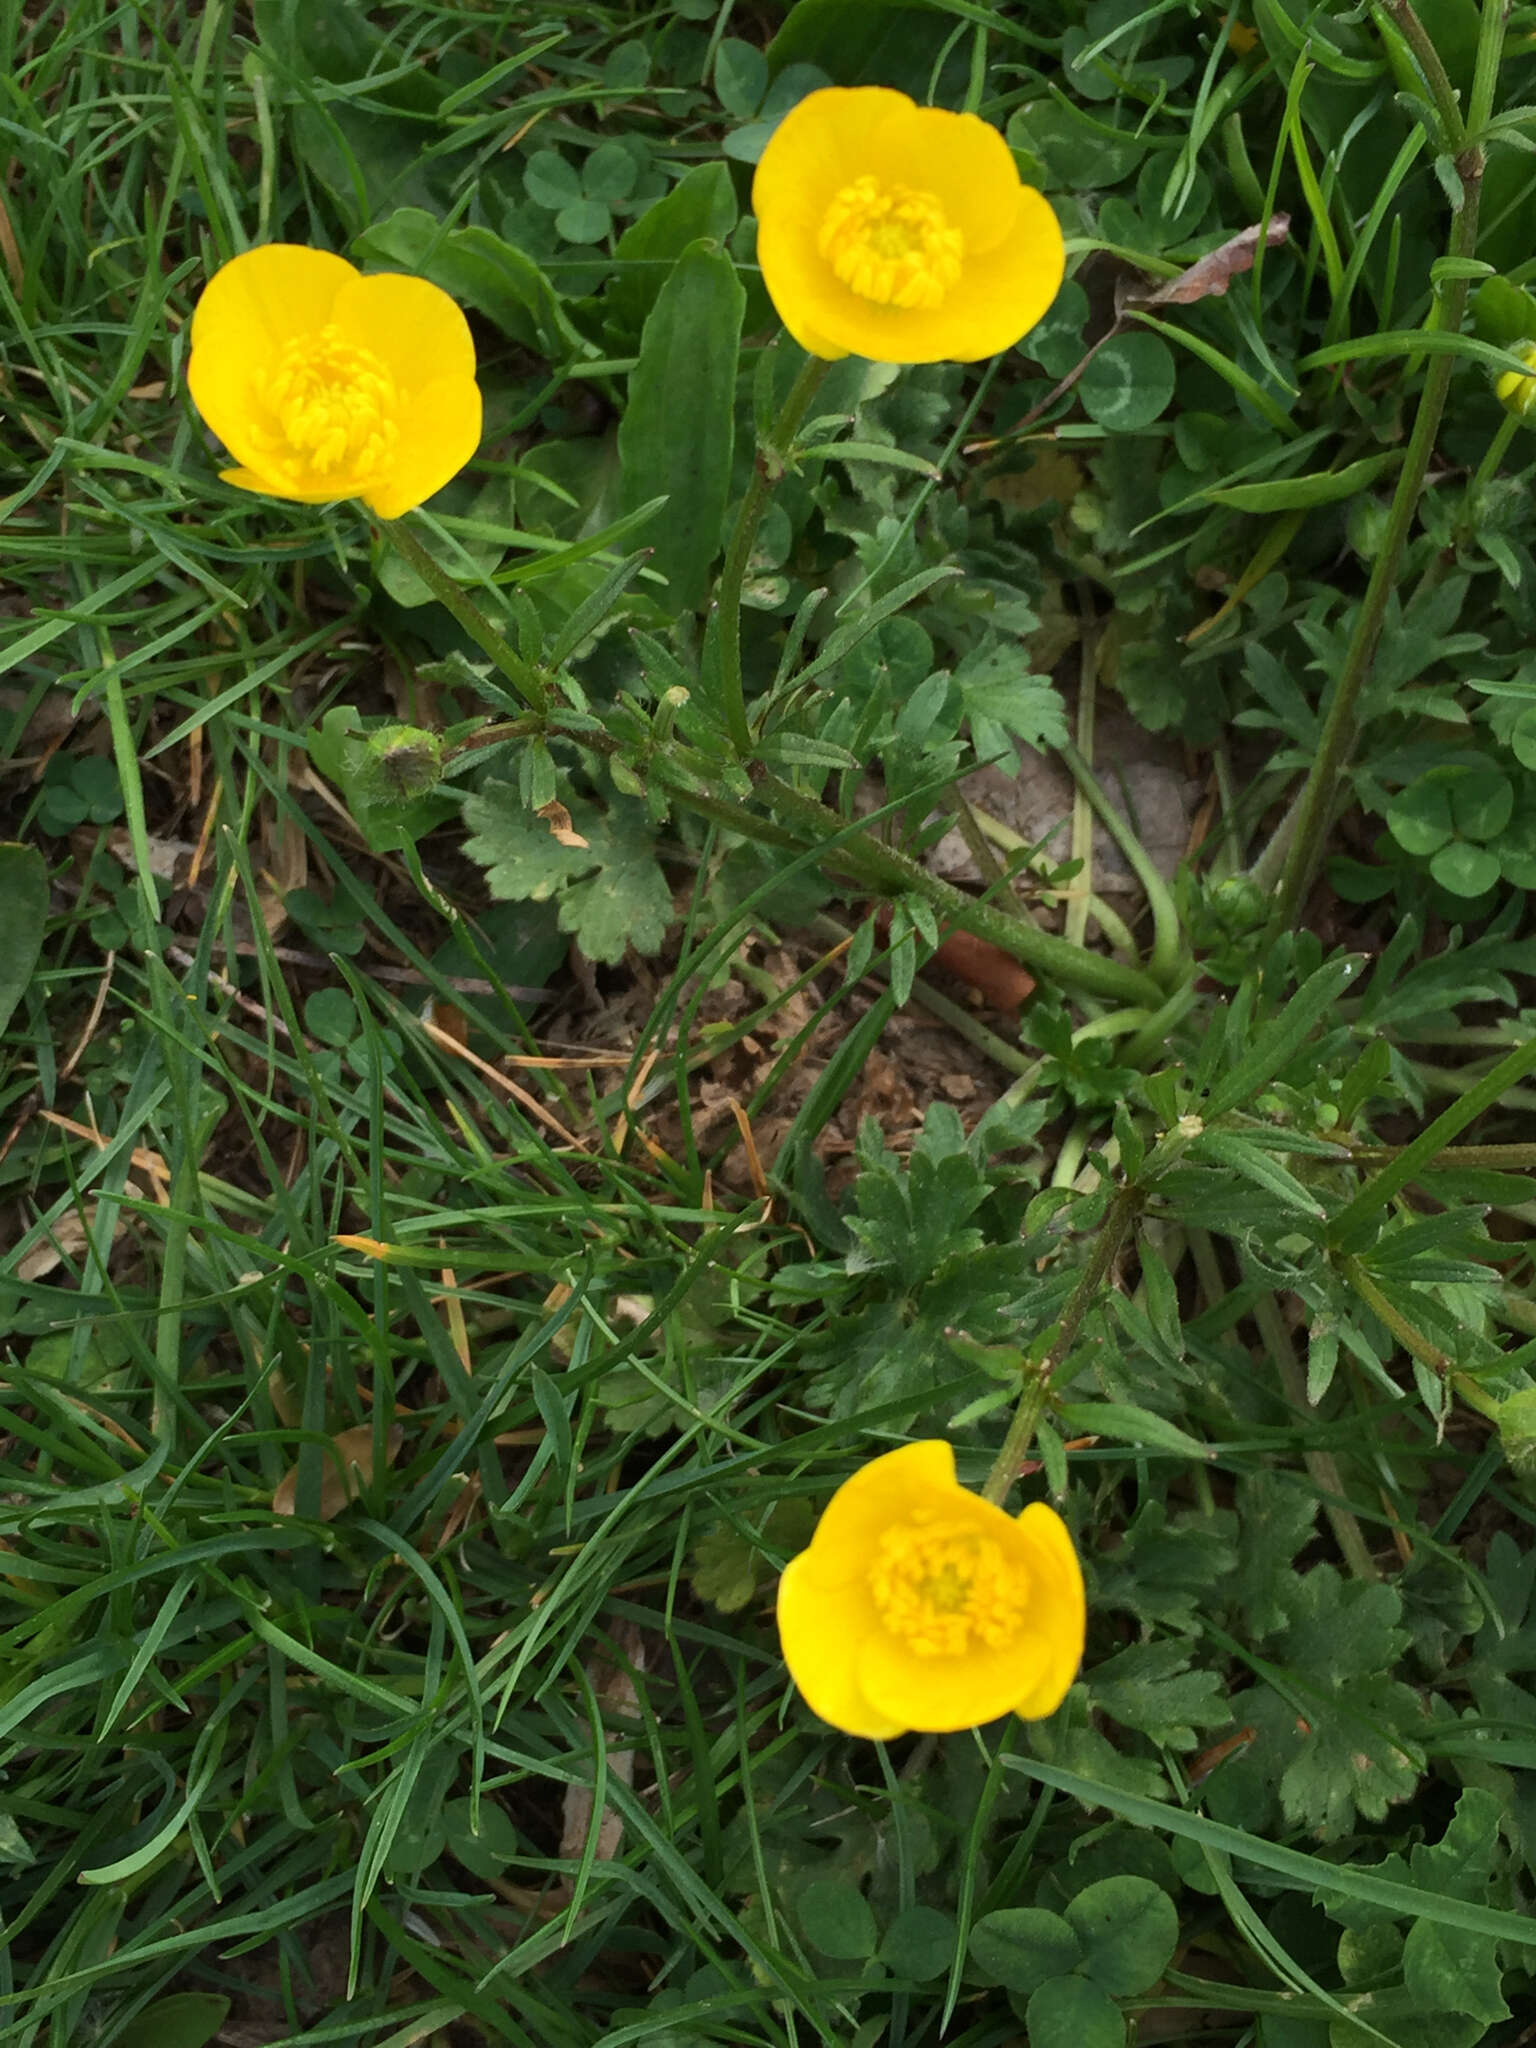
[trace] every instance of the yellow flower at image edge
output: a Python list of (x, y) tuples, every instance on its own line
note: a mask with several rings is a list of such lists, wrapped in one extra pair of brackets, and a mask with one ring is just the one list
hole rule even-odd
[(884, 1739), (910, 1731), (952, 1732), (978, 1726), (1011, 1712), (1036, 1720), (1056, 1711), (1077, 1673), (1085, 1640), (1085, 1601), (1080, 1567), (1064, 1522), (1045, 1503), (1032, 1503), (1016, 1518), (958, 1485), (948, 1442), (919, 1441), (872, 1460), (833, 1494), (808, 1549), (790, 1561), (779, 1584), (777, 1616), (783, 1655), (796, 1685), (816, 1714), (848, 1734)]
[(339, 256), (298, 245), (268, 244), (235, 257), (212, 277), (193, 314), (188, 382), (194, 404), (240, 465), (221, 472), (222, 480), (251, 491), (311, 504), (359, 497), (381, 518), (392, 519), (419, 505), (459, 472), (478, 447), (482, 420), (473, 342), (463, 313), (448, 295), (425, 279), (401, 274), (363, 275)]
[(1522, 418), (1528, 418), (1536, 409), (1536, 340), (1516, 340), (1508, 344), (1509, 351), (1531, 366), (1531, 374), (1522, 375), (1513, 371), (1504, 372), (1497, 377), (1495, 384), (1496, 396), (1506, 409)]
[(1054, 301), (1064, 276), (1065, 254), (1060, 226), (1044, 195), (1022, 183), (1004, 137), (976, 116), (918, 106), (902, 93), (879, 87), (819, 89), (798, 103), (773, 132), (755, 174), (752, 198), (758, 221), (758, 258), (766, 287), (785, 326), (807, 353), (830, 360), (853, 354), (889, 364), (980, 360), (1011, 346), (1039, 322)]

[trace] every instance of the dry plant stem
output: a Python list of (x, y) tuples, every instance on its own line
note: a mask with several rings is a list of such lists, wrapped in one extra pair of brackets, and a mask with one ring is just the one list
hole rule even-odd
[[(1303, 1453), (1306, 1470), (1323, 1499), (1324, 1510), (1341, 1553), (1352, 1575), (1365, 1582), (1377, 1581), (1381, 1575), (1353, 1513), (1342, 1504), (1348, 1497), (1333, 1453), (1314, 1449)], [(1290, 1335), (1273, 1294), (1263, 1293), (1255, 1299), (1253, 1314), (1267, 1351), (1278, 1372), (1286, 1398), (1301, 1417), (1313, 1413), (1307, 1394), (1306, 1376), (1295, 1355)]]
[[(1503, 1144), (1451, 1146), (1442, 1149), (1433, 1162), (1436, 1167), (1480, 1167), (1516, 1173), (1536, 1170), (1536, 1143), (1511, 1142)], [(1349, 1154), (1352, 1163), (1376, 1165), (1387, 1163), (1400, 1157), (1404, 1148), (1380, 1146), (1351, 1146)]]
[(1141, 1186), (1127, 1182), (1113, 1196), (1098, 1231), (1091, 1252), (1044, 1355), (1035, 1363), (981, 1495), (984, 1499), (1002, 1507), (1032, 1441), (1047, 1402), (1051, 1380), (1070, 1351), (1085, 1318), (1105, 1284), (1120, 1246), (1145, 1198)]
[[(1008, 854), (1028, 853), (1031, 843), (968, 798), (958, 798), (981, 835), (994, 846)], [(1123, 920), (1102, 898), (1089, 892), (1089, 910), (1112, 949), (1131, 961), (1139, 959), (1139, 949)], [(1041, 902), (1050, 908), (1063, 901), (1071, 902), (1076, 892), (1075, 884), (1063, 890), (1042, 888), (1039, 893)], [(1038, 856), (1024, 864), (1030, 874), (1042, 879), (1049, 873), (1053, 864), (1048, 857)]]
[(1113, 839), (1143, 887), (1153, 919), (1153, 944), (1147, 971), (1164, 989), (1177, 977), (1184, 964), (1178, 915), (1172, 894), (1126, 819), (1117, 811), (1083, 757), (1073, 745), (1065, 744), (1057, 750), (1073, 777), (1079, 793)]
[(1045, 979), (1123, 1004), (1156, 1008), (1164, 993), (1147, 975), (1101, 955), (1081, 949), (940, 880), (917, 861), (863, 832), (852, 833), (838, 814), (768, 771), (758, 778), (758, 789), (770, 806), (803, 827), (816, 839), (826, 843), (823, 857), (881, 888), (912, 892), (930, 904), (943, 919), (991, 942)]
[(715, 619), (720, 698), (733, 748), (743, 761), (750, 756), (754, 743), (746, 712), (740, 641), (741, 593), (755, 536), (806, 412), (831, 364), (816, 357), (807, 357), (772, 427), (770, 444), (759, 447), (750, 482), (740, 505), (717, 586)]
[[(1069, 857), (1080, 864), (1066, 908), (1064, 935), (1072, 944), (1085, 944), (1093, 877), (1093, 819), (1086, 791), (1081, 782), (1075, 786)], [(1086, 584), (1078, 584), (1081, 630), (1076, 747), (1087, 769), (1092, 770), (1096, 708), (1098, 639), (1091, 594)]]
[(545, 680), (500, 634), (478, 606), (443, 569), (404, 520), (379, 522), (382, 532), (463, 629), (534, 711), (547, 711), (550, 697)]
[[(1390, 509), (1387, 527), (1354, 627), (1314, 761), (1292, 814), (1280, 828), (1291, 832), (1267, 932), (1271, 942), (1292, 928), (1314, 873), (1338, 791), (1354, 743), (1357, 705), (1373, 664), (1390, 595), (1399, 581), (1401, 558), (1416, 512), (1441, 420), (1455, 358), (1441, 354), (1430, 358), (1409, 444)], [(1444, 145), (1454, 152), (1464, 200), (1452, 223), (1447, 254), (1464, 262), (1475, 255), (1484, 160), (1480, 144), (1466, 141), (1468, 130), (1433, 45), (1408, 0), (1386, 0), (1386, 10), (1408, 41), (1424, 74), (1445, 128)], [(1487, 117), (1503, 34), (1504, 0), (1485, 0), (1470, 118), (1474, 136)], [(1470, 280), (1463, 275), (1447, 281), (1438, 302), (1440, 332), (1459, 333), (1464, 316)]]

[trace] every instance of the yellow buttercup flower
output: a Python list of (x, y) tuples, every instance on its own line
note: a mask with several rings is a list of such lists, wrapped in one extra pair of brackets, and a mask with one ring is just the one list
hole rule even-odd
[(337, 255), (297, 245), (269, 244), (236, 256), (211, 278), (193, 314), (188, 384), (199, 412), (240, 465), (220, 472), (224, 481), (254, 492), (312, 504), (359, 497), (381, 518), (395, 519), (432, 495), (464, 466), (479, 445), (482, 413), (473, 342), (463, 313), (447, 294), (423, 278), (399, 274), (365, 276)]
[(885, 1739), (910, 1731), (949, 1732), (978, 1726), (1010, 1712), (1035, 1720), (1056, 1711), (1077, 1673), (1085, 1640), (1085, 1601), (1080, 1567), (1062, 1518), (1044, 1503), (1032, 1503), (1016, 1518), (957, 1484), (952, 1447), (942, 1439), (912, 1442), (865, 1465), (832, 1496), (809, 1548), (790, 1561), (779, 1584), (777, 1615), (783, 1654), (794, 1681), (816, 1714), (848, 1734)]
[(1529, 340), (1517, 340), (1508, 344), (1509, 351), (1531, 365), (1533, 374), (1522, 375), (1513, 371), (1504, 372), (1495, 380), (1495, 394), (1506, 409), (1522, 418), (1528, 418), (1536, 408), (1536, 342)]
[(889, 364), (982, 359), (1013, 345), (1045, 315), (1060, 289), (1066, 259), (1061, 231), (1050, 205), (1039, 192), (1022, 184), (1011, 152), (1000, 133), (975, 116), (918, 106), (904, 94), (881, 87), (819, 89), (798, 103), (774, 130), (754, 176), (753, 203), (758, 219), (758, 258), (766, 286), (786, 327), (807, 353), (830, 360), (853, 354)]

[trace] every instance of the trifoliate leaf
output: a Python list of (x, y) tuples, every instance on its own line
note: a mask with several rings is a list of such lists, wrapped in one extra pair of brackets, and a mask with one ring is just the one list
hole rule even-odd
[(1082, 1944), (1083, 1954), (1077, 1969), (1103, 1990), (1115, 1996), (1137, 1995), (1150, 1989), (1162, 1975), (1177, 1948), (1179, 1930), (1178, 1911), (1166, 1892), (1153, 1882), (1132, 1874), (1108, 1877), (1084, 1890), (1066, 1906), (1065, 1918)]

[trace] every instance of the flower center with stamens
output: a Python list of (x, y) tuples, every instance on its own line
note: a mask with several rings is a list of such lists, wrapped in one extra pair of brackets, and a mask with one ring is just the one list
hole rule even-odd
[(962, 231), (950, 225), (935, 195), (864, 175), (840, 190), (828, 207), (819, 230), (817, 246), (843, 284), (866, 300), (907, 310), (931, 310), (941, 305), (961, 276), (964, 243)]
[(884, 1627), (922, 1657), (959, 1656), (972, 1647), (972, 1637), (989, 1648), (1000, 1648), (1017, 1634), (1027, 1611), (1030, 1587), (1027, 1573), (994, 1542), (965, 1523), (901, 1524), (882, 1533), (868, 1581)]
[(388, 369), (370, 350), (343, 340), (334, 326), (328, 324), (316, 334), (289, 340), (260, 388), (277, 431), (264, 436), (274, 454), (285, 455), (318, 477), (367, 477), (385, 463), (398, 440), (396, 387)]

